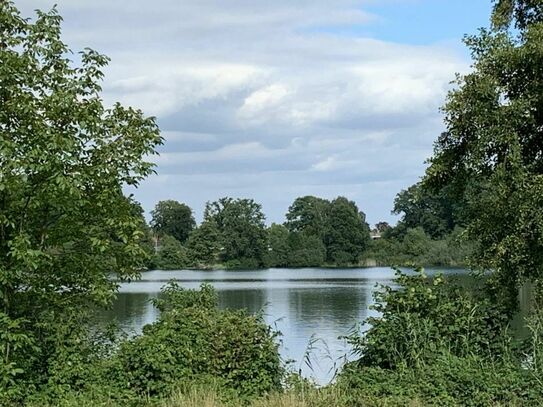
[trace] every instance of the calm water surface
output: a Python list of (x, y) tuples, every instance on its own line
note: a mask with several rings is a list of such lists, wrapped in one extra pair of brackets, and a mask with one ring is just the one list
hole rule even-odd
[[(282, 334), (281, 354), (285, 360), (294, 360), (293, 367), (301, 370), (306, 377), (313, 377), (318, 383), (325, 383), (332, 379), (335, 370), (341, 366), (350, 350), (346, 343), (340, 337), (348, 334), (367, 317), (376, 313), (368, 308), (373, 302), (373, 294), (379, 284), (391, 284), (395, 273), (392, 269), (384, 267), (355, 269), (271, 269), (255, 271), (152, 271), (144, 273), (141, 280), (122, 284), (118, 298), (112, 309), (104, 314), (104, 320), (117, 320), (123, 329), (133, 334), (140, 333), (143, 326), (156, 320), (159, 314), (149, 301), (158, 296), (162, 287), (170, 280), (175, 280), (184, 288), (198, 288), (203, 281), (212, 284), (218, 292), (220, 307), (234, 309), (245, 308), (252, 312), (262, 311), (267, 323), (277, 328)], [(457, 275), (461, 282), (469, 284), (470, 277), (464, 269), (440, 269), (443, 273)], [(309, 344), (317, 340), (311, 353), (311, 367), (303, 361)], [(436, 273), (437, 269), (427, 269), (428, 274)]]

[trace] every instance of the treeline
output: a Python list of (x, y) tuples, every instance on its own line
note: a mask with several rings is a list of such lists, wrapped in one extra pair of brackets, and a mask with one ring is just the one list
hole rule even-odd
[(466, 236), (466, 223), (462, 216), (461, 206), (446, 195), (444, 191), (437, 193), (423, 187), (422, 183), (418, 183), (398, 193), (394, 203), (393, 214), (402, 215), (401, 219), (394, 228), (385, 222), (377, 223), (371, 234), (380, 238), (373, 240), (369, 250), (365, 253), (366, 258), (374, 260), (376, 265), (419, 266), (465, 266), (475, 247), (474, 241)]
[(271, 267), (359, 266), (370, 244), (370, 229), (365, 220), (365, 214), (359, 210), (356, 204), (343, 196), (330, 201), (312, 196), (305, 196), (296, 199), (287, 211), (285, 223), (266, 226), (262, 206), (251, 199), (222, 198), (206, 204), (202, 223), (197, 227), (191, 208), (184, 204), (171, 200), (159, 202), (151, 213), (152, 217), (150, 226), (146, 228), (145, 248), (151, 255), (150, 268), (170, 269), (223, 267), (233, 269), (246, 269)]
[[(433, 196), (417, 184), (399, 193), (395, 201), (393, 213), (403, 215), (395, 228), (384, 222), (379, 222), (371, 232), (364, 213), (360, 211), (356, 204), (344, 197), (339, 197), (331, 201), (313, 196), (305, 196), (296, 199), (289, 208), (283, 224), (273, 224), (267, 228), (261, 205), (250, 199), (223, 198), (206, 204), (203, 222), (197, 227), (191, 208), (185, 204), (170, 200), (158, 202), (151, 214), (152, 218), (150, 225), (145, 227), (147, 237), (145, 241), (146, 249), (150, 255), (149, 268), (166, 269), (205, 268), (253, 269), (267, 267), (339, 267), (377, 265), (386, 266), (390, 265), (407, 266), (416, 265), (463, 266), (474, 245), (464, 238), (463, 223), (456, 214), (454, 206), (443, 196)], [(143, 211), (139, 208), (143, 223)]]

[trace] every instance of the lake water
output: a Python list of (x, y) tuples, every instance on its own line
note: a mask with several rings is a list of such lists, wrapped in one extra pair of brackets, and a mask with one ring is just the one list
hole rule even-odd
[[(350, 351), (349, 347), (340, 337), (348, 334), (367, 317), (376, 313), (369, 309), (373, 301), (373, 294), (379, 284), (391, 284), (395, 271), (386, 267), (356, 269), (271, 269), (255, 271), (150, 271), (143, 274), (141, 280), (122, 284), (117, 300), (112, 309), (104, 314), (104, 320), (117, 320), (121, 327), (133, 334), (140, 333), (143, 326), (156, 320), (159, 314), (149, 301), (158, 296), (162, 287), (170, 280), (175, 280), (184, 288), (198, 288), (203, 281), (212, 284), (218, 292), (220, 307), (234, 309), (245, 308), (252, 312), (263, 311), (266, 322), (282, 332), (281, 354), (284, 359), (294, 360), (293, 368), (323, 384), (331, 380), (336, 370), (341, 367)], [(455, 274), (464, 283), (470, 279), (464, 269), (439, 269), (447, 275)], [(427, 274), (434, 274), (438, 269), (427, 269)], [(303, 357), (310, 354), (310, 363)]]

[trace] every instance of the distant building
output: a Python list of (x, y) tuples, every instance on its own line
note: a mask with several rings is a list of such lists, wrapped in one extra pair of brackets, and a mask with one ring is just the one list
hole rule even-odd
[(381, 237), (381, 233), (377, 230), (373, 230), (370, 232), (370, 236), (372, 240), (380, 239)]

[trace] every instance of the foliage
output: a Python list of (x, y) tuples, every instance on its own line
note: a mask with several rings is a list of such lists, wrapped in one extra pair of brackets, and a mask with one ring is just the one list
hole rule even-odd
[(289, 243), (289, 231), (285, 226), (273, 223), (268, 229), (268, 238), (269, 246), (265, 262), (268, 267), (288, 267), (289, 263), (289, 254), (290, 250)]
[(177, 270), (185, 268), (190, 265), (188, 250), (175, 238), (165, 234), (160, 240), (160, 244), (158, 252), (153, 257), (153, 268), (165, 270)]
[(543, 21), (543, 2), (540, 0), (494, 0), (495, 4), (492, 19), (495, 29), (506, 29), (513, 24), (517, 29), (524, 30), (529, 26)]
[(139, 242), (141, 248), (145, 254), (147, 259), (145, 262), (145, 269), (154, 268), (153, 259), (155, 252), (155, 246), (156, 242), (153, 236), (152, 230), (147, 223), (144, 216), (144, 211), (140, 203), (135, 200), (131, 197), (128, 198), (128, 200), (131, 210), (132, 216), (137, 220), (138, 228), (140, 231), (141, 236)]
[(192, 209), (185, 204), (172, 200), (167, 200), (165, 201), (160, 201), (156, 204), (155, 208), (151, 213), (152, 216), (151, 225), (155, 233), (162, 235), (163, 234), (172, 236), (180, 242), (185, 243), (188, 238), (190, 233), (194, 228), (196, 224), (193, 216)]
[(371, 242), (368, 250), (364, 253), (364, 257), (375, 261), (378, 265), (385, 266), (440, 266), (457, 267), (466, 265), (474, 249), (474, 242), (465, 239), (465, 231), (457, 226), (451, 233), (438, 240), (432, 239), (426, 234), (422, 228), (408, 229), (401, 233), (402, 237), (398, 237), (393, 233), (386, 232), (382, 237)]
[(386, 368), (396, 368), (400, 366), (412, 367), (427, 363), (437, 356), (441, 350), (447, 350), (452, 356), (463, 357), (474, 354), (491, 359), (501, 357), (507, 340), (505, 330), (508, 319), (501, 310), (492, 305), (488, 300), (474, 298), (462, 288), (448, 281), (440, 274), (431, 279), (420, 269), (413, 275), (405, 274), (398, 270), (395, 283), (400, 289), (394, 289), (389, 286), (385, 286), (375, 294), (375, 304), (372, 308), (380, 313), (380, 317), (370, 317), (366, 322), (371, 326), (362, 338), (356, 332), (348, 338), (354, 350), (360, 357), (358, 363), (362, 365)]
[(426, 188), (438, 193), (445, 192), (451, 200), (465, 203), (468, 236), (479, 242), (473, 263), (480, 268), (495, 270), (493, 277), (495, 300), (508, 301), (511, 310), (517, 304), (517, 288), (526, 280), (540, 280), (543, 267), (543, 216), (541, 212), (543, 191), (543, 52), (541, 45), (543, 38), (542, 2), (533, 0), (499, 0), (493, 14), (494, 26), (491, 30), (482, 30), (479, 35), (465, 38), (474, 59), (473, 71), (457, 80), (458, 87), (450, 93), (444, 108), (447, 131), (439, 137), (423, 182)]
[(324, 238), (324, 242), (326, 249), (327, 262), (338, 265), (344, 265), (357, 264), (363, 251), (367, 248), (370, 240), (369, 227), (365, 220), (365, 215), (359, 211), (355, 203), (343, 197), (339, 197), (329, 203), (328, 218)]
[(379, 223), (375, 224), (375, 230), (380, 233), (384, 233), (391, 229), (391, 225), (387, 222), (383, 222), (383, 221), (381, 222), (377, 222)]
[(324, 236), (326, 230), (327, 218), (327, 211), (329, 203), (327, 200), (312, 196), (304, 196), (296, 199), (288, 209), (285, 225), (289, 230), (291, 232), (303, 232), (307, 235), (316, 236), (322, 239)]
[(46, 382), (55, 358), (74, 333), (61, 328), (81, 319), (83, 309), (93, 304), (106, 304), (112, 299), (115, 285), (108, 277), (112, 272), (122, 279), (133, 277), (144, 267), (145, 253), (139, 243), (142, 236), (141, 226), (130, 202), (123, 194), (124, 186), (136, 187), (141, 180), (152, 172), (152, 164), (144, 160), (162, 142), (154, 119), (145, 117), (141, 111), (116, 104), (107, 109), (102, 103), (100, 83), (108, 58), (89, 49), (80, 52), (77, 61), (70, 60), (71, 52), (61, 39), (61, 18), (55, 9), (47, 13), (38, 12), (35, 21), (23, 19), (11, 1), (2, 1), (0, 7), (0, 106), (0, 299), (3, 325), (9, 328), (2, 344), (2, 394), (10, 383), (6, 378), (15, 374), (20, 388), (27, 390)]
[(261, 268), (264, 264), (264, 258), (267, 248), (267, 239), (265, 227), (265, 219), (261, 205), (250, 199), (242, 199), (222, 198), (218, 201), (207, 203), (204, 213), (204, 222), (212, 222), (217, 225), (222, 246), (220, 258), (234, 269), (247, 264)]
[(501, 308), (484, 297), (479, 298), (466, 292), (440, 275), (429, 279), (421, 269), (414, 274), (397, 272), (396, 288), (384, 287), (376, 295), (375, 309), (380, 316), (367, 318), (369, 328), (362, 336), (355, 331), (348, 338), (359, 358), (347, 366), (340, 375), (336, 385), (342, 388), (346, 395), (345, 405), (354, 405), (360, 394), (372, 400), (386, 398), (393, 405), (404, 405), (413, 400), (420, 400), (423, 405), (479, 406), (504, 405), (540, 405), (543, 398), (543, 384), (540, 380), (538, 368), (534, 364), (526, 365), (525, 361), (535, 361), (542, 343), (538, 339), (539, 326), (534, 320), (535, 334), (531, 335), (532, 349), (528, 358), (516, 349), (506, 331), (508, 318)]
[(398, 193), (394, 201), (393, 214), (402, 214), (400, 229), (405, 230), (420, 227), (429, 235), (435, 239), (442, 238), (453, 230), (455, 226), (459, 224), (459, 214), (461, 205), (447, 197), (445, 193), (442, 192), (438, 194), (424, 188), (421, 183), (418, 183)]
[(200, 292), (184, 290), (176, 286), (171, 286), (165, 289), (166, 298), (157, 303), (162, 311), (159, 321), (145, 327), (143, 335), (122, 344), (118, 356), (122, 369), (121, 374), (126, 385), (140, 394), (158, 395), (163, 394), (177, 382), (201, 376), (211, 376), (223, 380), (225, 385), (237, 390), (243, 397), (249, 398), (280, 388), (282, 369), (274, 334), (259, 316), (251, 316), (242, 311), (222, 311), (216, 308), (216, 295), (210, 286), (203, 285)]
[(288, 259), (288, 267), (316, 267), (320, 266), (324, 263), (326, 256), (326, 249), (321, 239), (317, 236), (311, 235), (301, 232), (291, 232), (288, 237), (289, 252)]
[(194, 266), (201, 268), (207, 267), (216, 263), (221, 250), (221, 241), (219, 229), (214, 221), (204, 221), (198, 228), (194, 229), (190, 235), (186, 245), (190, 262)]
[[(311, 196), (305, 196), (296, 199), (287, 212), (285, 225), (292, 236), (290, 240), (291, 251), (297, 252), (291, 254), (289, 265), (294, 267), (307, 266), (317, 266), (322, 265), (326, 262), (333, 265), (342, 266), (357, 264), (363, 251), (367, 248), (370, 239), (369, 228), (365, 220), (365, 214), (359, 211), (355, 203), (343, 197), (338, 197), (331, 202), (327, 200)], [(320, 245), (316, 243), (317, 240), (321, 242), (325, 250), (324, 259), (317, 263), (320, 258)], [(306, 242), (311, 247), (302, 247), (302, 241)]]
[(365, 405), (394, 406), (418, 405), (425, 406), (475, 406), (479, 407), (492, 406), (540, 406), (543, 395), (543, 388), (537, 377), (515, 364), (508, 361), (497, 361), (492, 363), (475, 355), (467, 355), (463, 357), (454, 356), (445, 352), (438, 355), (432, 363), (410, 368), (401, 368), (393, 370), (374, 367), (362, 367), (349, 366), (341, 373), (336, 386), (342, 389), (342, 406), (359, 406), (358, 400), (362, 399), (369, 400)]

